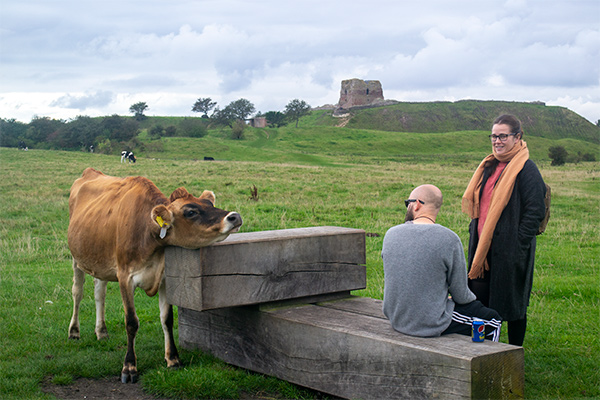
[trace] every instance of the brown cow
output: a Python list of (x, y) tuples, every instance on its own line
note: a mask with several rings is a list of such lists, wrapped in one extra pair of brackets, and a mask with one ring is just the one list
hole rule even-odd
[(70, 221), (68, 231), (68, 244), (73, 257), (74, 282), (72, 289), (74, 304), (69, 330), (69, 339), (79, 339), (80, 335), (78, 314), (86, 272), (94, 277), (96, 308), (96, 333), (98, 340), (107, 337), (105, 318), (105, 300), (107, 281), (118, 281), (124, 306), (128, 345), (121, 376), (122, 382), (136, 382), (138, 377), (134, 347), (134, 341), (139, 325), (134, 303), (134, 290), (140, 286), (150, 297), (159, 292), (160, 317), (165, 337), (165, 358), (169, 367), (178, 367), (180, 362), (173, 336), (173, 308), (166, 302), (164, 278), (164, 247), (171, 245), (194, 249), (224, 240), (229, 234), (239, 230), (243, 220), (237, 212), (228, 212), (214, 207), (215, 195), (210, 191), (204, 191), (200, 197), (194, 197), (183, 188), (176, 189), (168, 200), (151, 181), (142, 177), (119, 178), (107, 176), (89, 167), (72, 186), (69, 201)]

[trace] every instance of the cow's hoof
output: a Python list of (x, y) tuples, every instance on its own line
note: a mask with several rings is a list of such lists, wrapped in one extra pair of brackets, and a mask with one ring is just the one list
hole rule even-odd
[(101, 341), (102, 340), (107, 340), (109, 337), (110, 336), (106, 333), (102, 334), (98, 334), (97, 332), (96, 337), (97, 335), (97, 340)]
[(174, 359), (172, 360), (167, 360), (167, 367), (170, 369), (178, 369), (182, 367), (183, 365), (183, 363), (178, 359)]
[(96, 331), (95, 332), (98, 340), (101, 340), (108, 339), (109, 336), (106, 327), (102, 327), (104, 328), (96, 329)]
[(75, 326), (76, 327), (71, 327), (69, 330), (69, 334), (68, 339), (73, 340), (79, 340), (80, 338), (80, 332), (79, 328)]
[(124, 383), (129, 383), (127, 382), (136, 383), (139, 379), (139, 375), (136, 373), (138, 372), (122, 372), (121, 377), (121, 382)]

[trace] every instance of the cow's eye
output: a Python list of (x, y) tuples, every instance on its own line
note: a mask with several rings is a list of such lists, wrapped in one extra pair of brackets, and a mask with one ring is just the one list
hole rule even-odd
[(199, 213), (195, 210), (188, 210), (184, 212), (184, 217), (189, 219), (192, 218), (196, 217)]

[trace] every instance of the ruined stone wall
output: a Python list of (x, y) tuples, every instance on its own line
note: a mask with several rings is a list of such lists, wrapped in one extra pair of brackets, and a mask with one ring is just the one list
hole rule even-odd
[(353, 107), (372, 104), (384, 100), (382, 87), (380, 82), (377, 80), (369, 80), (351, 79), (342, 81), (341, 85), (340, 98), (337, 107), (347, 109)]
[(265, 128), (267, 125), (267, 121), (266, 117), (253, 117), (255, 118), (251, 118), (249, 121), (250, 126), (258, 128)]

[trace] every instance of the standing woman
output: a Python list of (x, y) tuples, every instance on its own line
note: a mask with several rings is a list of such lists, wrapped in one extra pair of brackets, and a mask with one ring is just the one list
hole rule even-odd
[(462, 199), (462, 210), (472, 218), (469, 228), (470, 236), (468, 252), (469, 268), (469, 288), (484, 305), (497, 311), (508, 324), (509, 344), (522, 346), (526, 329), (526, 314), (532, 287), (537, 230), (545, 214), (544, 198), (546, 190), (544, 182), (535, 163), (530, 160), (527, 145), (522, 139), (523, 134), (520, 121), (513, 115), (502, 115), (493, 122), (491, 138), (493, 152), (482, 161), (471, 179)]

